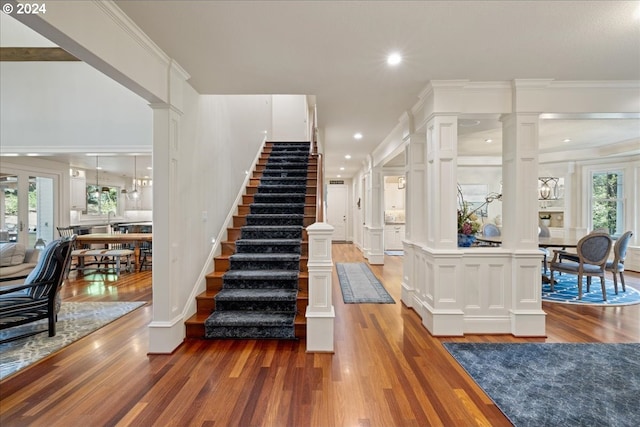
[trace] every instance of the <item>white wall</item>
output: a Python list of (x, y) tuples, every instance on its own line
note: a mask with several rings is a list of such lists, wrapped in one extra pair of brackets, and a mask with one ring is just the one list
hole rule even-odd
[(0, 62), (0, 128), (1, 148), (3, 152), (75, 152), (90, 151), (92, 147), (120, 152), (150, 151), (152, 143), (152, 115), (148, 102), (83, 62)]
[(273, 95), (273, 132), (271, 136), (271, 140), (276, 141), (307, 141), (310, 139), (308, 135), (308, 116), (309, 114), (306, 95)]

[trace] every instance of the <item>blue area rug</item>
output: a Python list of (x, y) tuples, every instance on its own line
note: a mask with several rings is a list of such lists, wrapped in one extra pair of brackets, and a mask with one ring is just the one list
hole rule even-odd
[(445, 347), (475, 381), (487, 394), (516, 427), (529, 426), (597, 426), (636, 427), (640, 425), (640, 408), (637, 398), (640, 394), (640, 344), (532, 344), (443, 343)]
[(400, 250), (385, 250), (384, 253), (385, 255), (394, 256), (402, 256), (404, 255), (404, 251)]
[(618, 294), (616, 295), (614, 289), (613, 281), (608, 279), (605, 280), (607, 300), (603, 301), (602, 291), (599, 278), (592, 278), (592, 283), (590, 288), (590, 292), (587, 292), (586, 279), (583, 277), (583, 296), (581, 301), (578, 297), (577, 276), (566, 274), (558, 275), (554, 273), (554, 278), (557, 282), (554, 286), (554, 291), (551, 292), (549, 284), (542, 284), (542, 300), (552, 302), (610, 306), (640, 304), (640, 292), (637, 290), (627, 285), (624, 293), (621, 286), (618, 282)]
[(395, 302), (370, 269), (366, 263), (337, 263), (336, 267), (343, 297), (345, 304), (364, 303), (389, 303), (394, 304)]
[[(60, 309), (56, 326), (56, 335), (50, 338), (47, 332), (42, 333), (0, 345), (0, 380), (38, 361), (121, 317), (145, 304), (144, 302), (63, 302)], [(36, 322), (0, 331), (0, 338), (4, 339), (47, 327), (47, 318)]]

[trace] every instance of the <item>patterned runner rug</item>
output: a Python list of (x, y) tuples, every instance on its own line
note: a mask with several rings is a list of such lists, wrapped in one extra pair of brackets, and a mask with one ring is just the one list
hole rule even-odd
[[(38, 361), (121, 317), (145, 304), (144, 302), (63, 302), (59, 312), (55, 337), (49, 337), (47, 332), (6, 343), (0, 345), (0, 380)], [(25, 325), (0, 331), (0, 338), (4, 339), (11, 336), (20, 335), (32, 330), (47, 329), (47, 319), (40, 321)]]
[(487, 394), (516, 427), (527, 426), (598, 426), (635, 427), (640, 425), (640, 413), (637, 398), (640, 393), (640, 343), (620, 344), (561, 344), (529, 343), (520, 344), (468, 343), (444, 343), (445, 347), (475, 381)]
[(345, 304), (362, 303), (389, 303), (393, 304), (396, 303), (370, 269), (366, 263), (337, 263), (336, 267), (343, 297)]

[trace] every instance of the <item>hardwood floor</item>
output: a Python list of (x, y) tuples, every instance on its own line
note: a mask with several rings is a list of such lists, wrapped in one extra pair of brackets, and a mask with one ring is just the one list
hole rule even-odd
[[(441, 345), (443, 341), (494, 342), (640, 342), (640, 305), (612, 308), (571, 306), (560, 304), (546, 304), (548, 338), (525, 339), (504, 335), (472, 335), (461, 338), (434, 338), (426, 331), (416, 313), (399, 303), (402, 258), (387, 256), (385, 266), (371, 266), (397, 302), (393, 304), (343, 304), (337, 278), (334, 271), (333, 299), (337, 315), (335, 327), (335, 354), (306, 354), (304, 341), (210, 341), (188, 340), (171, 355), (147, 355), (148, 328), (153, 312), (150, 304), (129, 314), (31, 367), (0, 382), (0, 426), (10, 426), (319, 426), (506, 426), (511, 424)], [(117, 282), (98, 275), (70, 279), (63, 289), (63, 299), (71, 301), (151, 300), (151, 272), (123, 274)], [(351, 244), (334, 244), (335, 262), (364, 261), (359, 252)], [(626, 273), (627, 284), (640, 289), (640, 273)]]

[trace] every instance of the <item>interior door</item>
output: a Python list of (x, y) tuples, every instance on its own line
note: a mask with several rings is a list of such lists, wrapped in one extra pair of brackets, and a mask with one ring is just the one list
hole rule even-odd
[(332, 241), (347, 241), (347, 197), (348, 193), (346, 185), (336, 184), (332, 184), (328, 186), (327, 195), (327, 222), (334, 227), (333, 237)]
[(20, 242), (29, 247), (34, 247), (39, 238), (43, 240), (39, 243), (49, 242), (54, 239), (54, 188), (55, 178), (51, 176), (44, 176), (24, 171), (10, 171), (6, 170), (0, 173), (0, 241)]

